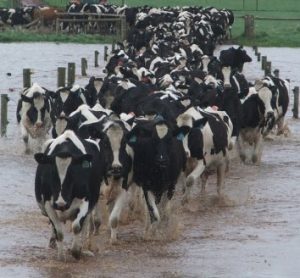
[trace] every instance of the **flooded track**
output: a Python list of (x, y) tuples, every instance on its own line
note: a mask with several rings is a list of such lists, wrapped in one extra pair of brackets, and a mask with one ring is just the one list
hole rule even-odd
[[(61, 53), (44, 59), (45, 55), (31, 57), (26, 64), (7, 62), (5, 70), (0, 69), (1, 93), (5, 93), (8, 87), (16, 88), (10, 93), (9, 112), (9, 122), (7, 138), (1, 138), (0, 151), (0, 277), (150, 277), (296, 277), (300, 277), (300, 185), (300, 130), (298, 121), (291, 119), (292, 96), (287, 118), (292, 134), (290, 138), (281, 137), (265, 142), (261, 166), (243, 165), (237, 159), (233, 159), (225, 182), (224, 199), (218, 200), (216, 192), (215, 179), (210, 176), (206, 195), (200, 195), (200, 190), (195, 188), (193, 198), (187, 206), (182, 207), (180, 203), (180, 186), (175, 198), (174, 213), (178, 222), (177, 239), (172, 241), (143, 241), (144, 224), (140, 221), (121, 226), (119, 233), (119, 244), (112, 246), (109, 242), (109, 231), (104, 224), (97, 240), (99, 249), (94, 257), (84, 257), (78, 263), (68, 254), (66, 263), (56, 261), (56, 251), (47, 247), (50, 234), (50, 228), (46, 218), (41, 215), (34, 197), (34, 180), (36, 164), (32, 156), (23, 154), (23, 148), (15, 118), (16, 103), (22, 82), (21, 72), (22, 68), (31, 67), (37, 71), (33, 80), (50, 89), (56, 89), (56, 67), (72, 61), (73, 57), (85, 57), (84, 53), (91, 54), (89, 64), (92, 64), (93, 51), (97, 49), (93, 46), (60, 45), (60, 51), (55, 50), (55, 44), (39, 44), (39, 47), (50, 48), (49, 53)], [(281, 77), (291, 78), (292, 87), (300, 84), (299, 69), (300, 49), (267, 49), (261, 48), (262, 55), (267, 54), (274, 66), (280, 69)], [(263, 76), (260, 66), (255, 62), (245, 66), (245, 76), (252, 80)], [(10, 44), (14, 48), (15, 57), (30, 55), (31, 45)], [(65, 247), (70, 247), (71, 236), (67, 232)], [(89, 74), (100, 74), (100, 69), (89, 68)], [(14, 80), (5, 74), (9, 71), (17, 75)], [(9, 45), (0, 45), (0, 49), (8, 51)], [(37, 76), (44, 70), (49, 71), (48, 75)], [(87, 84), (86, 80), (80, 79), (81, 84)], [(38, 65), (42, 65), (40, 72), (36, 70)], [(252, 50), (247, 49), (248, 53), (253, 54)]]

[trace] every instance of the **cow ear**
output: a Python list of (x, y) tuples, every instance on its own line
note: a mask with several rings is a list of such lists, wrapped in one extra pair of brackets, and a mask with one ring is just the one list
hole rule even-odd
[(51, 164), (53, 162), (53, 158), (43, 153), (36, 153), (34, 156), (35, 160), (40, 164)]
[(32, 103), (33, 101), (33, 99), (26, 96), (22, 94), (21, 93), (21, 97), (22, 101), (29, 103)]
[(207, 123), (208, 119), (207, 118), (204, 118), (194, 121), (193, 126), (195, 128), (201, 128), (199, 129), (203, 128), (203, 126)]
[(176, 136), (177, 140), (182, 141), (184, 138), (189, 132), (191, 128), (188, 126), (183, 126), (181, 127), (176, 127), (173, 132), (173, 136)]

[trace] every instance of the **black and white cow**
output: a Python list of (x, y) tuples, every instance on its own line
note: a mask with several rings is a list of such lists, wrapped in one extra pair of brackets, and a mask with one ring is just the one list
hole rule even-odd
[(45, 148), (44, 152), (35, 154), (35, 158), (38, 163), (35, 181), (35, 194), (37, 202), (43, 214), (48, 217), (52, 225), (52, 232), (50, 242), (51, 247), (58, 246), (58, 256), (61, 261), (65, 258), (63, 244), (63, 224), (67, 220), (71, 220), (74, 237), (71, 250), (72, 254), (76, 259), (80, 258), (82, 246), (82, 239), (87, 231), (89, 225), (91, 213), (98, 201), (100, 186), (104, 173), (104, 161), (100, 154), (100, 150), (98, 144), (92, 140), (84, 140), (77, 137), (73, 131), (68, 130), (64, 133), (55, 139), (51, 139), (45, 143)]
[(62, 127), (62, 122), (65, 122), (65, 117), (70, 115), (73, 112), (80, 106), (87, 103), (87, 101), (84, 93), (84, 89), (78, 86), (79, 85), (75, 85), (70, 87), (62, 87), (57, 90), (54, 95), (53, 107), (51, 111), (51, 117), (53, 125), (52, 135), (54, 138), (58, 135), (62, 134), (65, 128)]
[(267, 136), (273, 128), (277, 126), (277, 134), (283, 133), (284, 129), (284, 117), (287, 111), (289, 100), (288, 91), (289, 85), (287, 81), (273, 77), (265, 77), (264, 79), (256, 81), (255, 86), (250, 88), (250, 92), (246, 98), (242, 100), (242, 125), (239, 139), (238, 140), (238, 144), (240, 157), (243, 162), (247, 160), (246, 153), (246, 148), (247, 144), (253, 146), (251, 157), (252, 162), (259, 164), (261, 161), (263, 137)]
[[(122, 211), (127, 207), (132, 196), (131, 183), (132, 185), (132, 174), (133, 152), (131, 147), (127, 144), (126, 137), (131, 128), (126, 122), (115, 117), (115, 119), (103, 116), (97, 122), (88, 120), (80, 125), (77, 132), (80, 137), (87, 138), (100, 139), (99, 145), (103, 156), (105, 160), (105, 173), (106, 185), (102, 185), (102, 193), (105, 197), (109, 212), (109, 223), (111, 230), (111, 243), (115, 243), (117, 240), (117, 232), (118, 224), (120, 220)], [(98, 205), (97, 210), (101, 209)]]
[(138, 121), (128, 135), (128, 144), (131, 145), (134, 151), (133, 174), (133, 179), (136, 184), (142, 188), (148, 210), (146, 233), (152, 227), (155, 222), (158, 223), (162, 220), (163, 215), (168, 219), (169, 216), (170, 202), (173, 196), (178, 178), (185, 168), (185, 163), (186, 159), (182, 143), (174, 136), (166, 121), (158, 117), (157, 119), (149, 121), (149, 120)]
[(39, 140), (40, 146), (42, 143), (42, 141), (46, 139), (46, 136), (51, 127), (51, 120), (50, 116), (51, 104), (50, 98), (51, 92), (41, 87), (35, 82), (30, 88), (26, 88), (22, 93), (18, 104), (17, 111), (17, 119), (20, 124), (22, 137), (25, 144), (25, 151), (29, 153), (29, 137)]
[[(178, 130), (176, 132), (178, 138), (183, 141), (183, 144), (187, 158), (186, 182), (184, 186), (184, 192), (183, 203), (187, 202), (190, 196), (191, 187), (204, 172), (206, 170), (217, 169), (217, 191), (220, 196), (224, 184), (225, 172), (228, 165), (228, 151), (231, 147), (232, 122), (226, 112), (222, 111), (215, 111), (210, 108), (203, 110), (192, 107), (177, 117)], [(202, 191), (204, 191), (207, 178), (203, 180), (202, 187)]]

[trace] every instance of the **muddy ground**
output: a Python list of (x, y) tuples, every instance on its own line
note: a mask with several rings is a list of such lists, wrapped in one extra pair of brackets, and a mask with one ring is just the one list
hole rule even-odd
[[(223, 201), (217, 198), (215, 180), (212, 176), (209, 180), (206, 196), (201, 196), (198, 188), (195, 188), (193, 198), (185, 208), (180, 205), (180, 191), (176, 195), (174, 207), (178, 228), (172, 236), (176, 235), (177, 240), (143, 241), (144, 224), (140, 221), (121, 226), (119, 233), (119, 244), (112, 246), (109, 242), (109, 233), (105, 224), (97, 241), (100, 250), (93, 257), (84, 257), (78, 262), (73, 260), (69, 254), (65, 263), (56, 260), (56, 251), (47, 248), (50, 231), (47, 219), (41, 215), (34, 197), (34, 179), (36, 164), (32, 156), (24, 154), (19, 130), (15, 118), (16, 103), (22, 83), (22, 69), (27, 67), (34, 68), (33, 80), (50, 89), (56, 89), (56, 67), (75, 61), (79, 66), (80, 57), (87, 57), (90, 65), (87, 73), (100, 75), (102, 70), (93, 67), (93, 51), (98, 50), (102, 53), (103, 46), (82, 46), (70, 44), (0, 44), (1, 53), (6, 53), (6, 57), (0, 69), (0, 93), (8, 93), (11, 100), (9, 104), (9, 123), (6, 137), (0, 140), (0, 277), (238, 277), (300, 277), (299, 259), (300, 255), (300, 170), (300, 130), (298, 121), (291, 118), (291, 104), (287, 117), (292, 134), (289, 138), (281, 137), (265, 142), (261, 166), (243, 165), (237, 159), (233, 159), (226, 180)], [(272, 49), (260, 48), (262, 55), (266, 55), (280, 71), (282, 77), (291, 79), (291, 87), (299, 85), (300, 49)], [(245, 74), (251, 80), (263, 76), (259, 63), (254, 62), (245, 67)], [(65, 248), (70, 247), (71, 238), (67, 234)], [(78, 77), (78, 82), (82, 85), (87, 84), (87, 80)], [(253, 50), (247, 49), (250, 54), (254, 57)]]

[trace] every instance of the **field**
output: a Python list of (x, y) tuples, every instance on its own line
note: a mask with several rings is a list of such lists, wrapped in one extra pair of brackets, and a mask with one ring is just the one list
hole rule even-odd
[[(185, 1), (173, 0), (171, 6), (213, 6), (219, 8), (228, 8), (233, 10), (236, 17), (232, 30), (232, 35), (233, 43), (246, 45), (271, 46), (281, 46), (298, 47), (300, 44), (300, 18), (299, 14), (300, 8), (300, 1), (294, 0), (288, 0), (284, 1), (278, 0), (239, 0), (195, 0)], [(68, 37), (52, 35), (38, 35), (34, 33), (28, 33), (17, 35), (13, 32), (2, 32), (0, 35), (0, 41), (4, 42), (11, 41), (57, 41), (91, 43), (103, 42), (104, 38), (95, 38), (87, 36)], [(251, 14), (257, 17), (272, 18), (297, 19), (299, 20), (255, 20), (255, 37), (249, 40), (243, 36), (244, 28), (244, 19), (241, 17), (247, 14)], [(129, 6), (142, 6), (150, 3), (146, 1), (132, 0), (109, 0), (110, 3), (121, 5), (123, 1)], [(46, 0), (46, 3), (52, 6), (65, 7), (68, 1), (64, 0)], [(170, 5), (170, 0), (164, 0), (158, 1), (151, 1), (151, 6), (166, 6)], [(15, 0), (0, 0), (0, 6), (12, 7)], [(93, 3), (97, 3), (97, 0), (84, 0)], [(110, 42), (112, 38), (107, 38), (104, 42)]]

